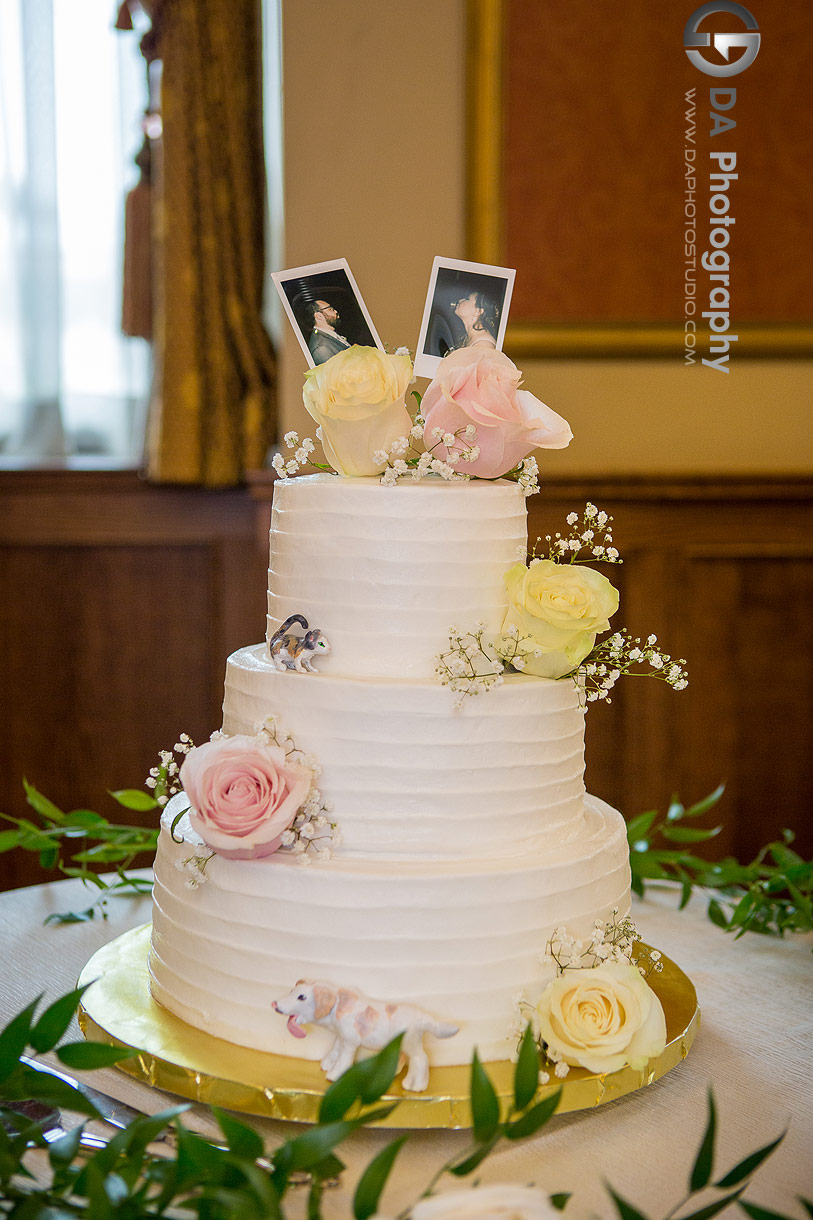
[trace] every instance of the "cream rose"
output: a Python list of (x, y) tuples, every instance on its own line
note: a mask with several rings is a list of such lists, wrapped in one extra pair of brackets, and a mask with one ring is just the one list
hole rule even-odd
[[(424, 444), (444, 460), (450, 449), (460, 451), (472, 445), (480, 449), (476, 461), (458, 463), (457, 470), (482, 478), (496, 478), (513, 469), (536, 448), (563, 448), (569, 444), (573, 435), (566, 421), (528, 391), (519, 389), (522, 374), (504, 353), (490, 348), (473, 347), (452, 352), (440, 361), (434, 378), (423, 397), (421, 410), (425, 419)], [(476, 426), (476, 436), (472, 441), (461, 435), (449, 449), (437, 443), (436, 429), (453, 436), (470, 425)]]
[(270, 854), (280, 846), (282, 833), (290, 826), (306, 798), (312, 783), (312, 773), (304, 767), (288, 761), (284, 751), (278, 747), (260, 745), (255, 738), (237, 735), (202, 744), (188, 752), (180, 771), (180, 779), (191, 805), (189, 816), (193, 827), (208, 846), (222, 856), (240, 859), (254, 858)]
[(594, 968), (567, 970), (546, 987), (537, 1005), (540, 1033), (550, 1048), (567, 1064), (583, 1067), (594, 1073), (611, 1073), (627, 1065), (641, 1071), (650, 1059), (660, 1054), (666, 1045), (666, 1023), (661, 1003), (635, 965), (622, 962), (605, 962)]
[(327, 460), (336, 471), (347, 476), (369, 476), (379, 474), (384, 466), (372, 456), (379, 450), (388, 450), (393, 441), (409, 434), (412, 422), (403, 399), (412, 376), (412, 365), (408, 355), (391, 355), (376, 348), (354, 345), (307, 372), (303, 394), (304, 405), (313, 419), (320, 425), (322, 444)]
[[(515, 565), (505, 575), (509, 604), (502, 629), (516, 628), (520, 637), (530, 637), (530, 641), (519, 650), (525, 654), (525, 672), (552, 678), (560, 677), (577, 667), (593, 648), (597, 632), (609, 630), (609, 618), (619, 607), (619, 594), (605, 576), (589, 567), (559, 563), (544, 558), (527, 568), (524, 564)], [(541, 656), (533, 656), (534, 649), (541, 649)]]
[(498, 1183), (472, 1189), (455, 1191), (420, 1200), (410, 1212), (410, 1220), (506, 1220), (552, 1220), (561, 1216), (541, 1191), (535, 1188), (507, 1183)]

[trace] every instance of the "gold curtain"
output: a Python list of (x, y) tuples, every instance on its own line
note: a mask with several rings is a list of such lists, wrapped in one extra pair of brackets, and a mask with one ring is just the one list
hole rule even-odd
[(246, 470), (261, 467), (273, 435), (276, 371), (275, 356), (261, 319), (264, 254), (265, 189), (262, 124), (262, 53), (260, 0), (155, 0), (149, 5), (162, 71), (163, 133), (158, 164), (155, 218), (155, 378), (148, 429), (147, 474), (152, 480), (222, 486), (240, 483)]

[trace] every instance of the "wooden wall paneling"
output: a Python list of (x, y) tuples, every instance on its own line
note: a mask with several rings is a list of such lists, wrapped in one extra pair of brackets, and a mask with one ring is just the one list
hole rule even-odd
[[(24, 774), (62, 807), (91, 807), (125, 820), (140, 818), (118, 810), (105, 790), (141, 785), (160, 748), (171, 747), (182, 730), (200, 742), (219, 726), (226, 655), (238, 647), (263, 638), (265, 562), (256, 537), (256, 510), (247, 493), (148, 486), (131, 473), (15, 472), (0, 476), (0, 698), (5, 724), (0, 744), (1, 808), (19, 817), (26, 812), (21, 783)], [(33, 858), (0, 856), (0, 888), (44, 879)], [(155, 815), (140, 816), (147, 825)]]

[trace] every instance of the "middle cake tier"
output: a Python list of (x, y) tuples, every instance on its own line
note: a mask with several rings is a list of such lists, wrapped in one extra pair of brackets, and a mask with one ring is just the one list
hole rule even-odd
[(324, 797), (331, 802), (343, 841), (336, 853), (358, 856), (467, 859), (516, 856), (568, 843), (581, 834), (584, 817), (584, 711), (574, 683), (517, 675), (455, 710), (453, 693), (438, 683), (284, 673), (275, 670), (263, 644), (236, 651), (227, 661), (223, 729), (228, 735), (253, 733), (272, 715), (301, 751), (314, 755), (323, 770), (318, 782)]

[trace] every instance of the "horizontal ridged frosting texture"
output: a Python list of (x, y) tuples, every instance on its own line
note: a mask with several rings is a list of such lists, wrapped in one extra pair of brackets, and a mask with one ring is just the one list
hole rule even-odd
[(171, 802), (164, 813), (156, 863), (151, 967), (153, 995), (178, 1016), (216, 1036), (261, 1050), (315, 1059), (324, 1054), (330, 1041), (324, 1030), (310, 1027), (307, 1039), (295, 1040), (270, 1005), (303, 977), (328, 980), (359, 989), (379, 1001), (415, 1003), (437, 1017), (460, 1024), (460, 1033), (447, 1041), (425, 1038), (432, 1063), (467, 1063), (476, 1045), (483, 1059), (507, 1058), (514, 1046), (509, 1036), (515, 994), (524, 989), (530, 993), (543, 981), (539, 958), (554, 927), (564, 923), (577, 935), (589, 937), (595, 917), (608, 917), (615, 907), (625, 914), (629, 904), (629, 868), (624, 819), (607, 805), (588, 796), (581, 833), (565, 845), (516, 858), (461, 862), (361, 860), (344, 857), (306, 867), (282, 853), (257, 861), (209, 860), (206, 883), (191, 891), (178, 864), (201, 847), (185, 818), (175, 830), (186, 841), (174, 843), (169, 831), (173, 815), (184, 807)]
[(338, 852), (386, 857), (430, 856), (457, 859), (495, 855), (509, 856), (565, 842), (579, 831), (583, 815), (584, 715), (575, 684), (515, 675), (480, 697), (467, 699), (455, 710), (453, 694), (438, 682), (390, 681), (277, 672), (261, 645), (237, 651), (227, 662), (223, 729), (228, 734), (250, 734), (272, 713), (298, 746), (321, 764), (320, 791), (332, 802), (343, 840)]
[(517, 483), (404, 479), (395, 486), (382, 486), (377, 479), (353, 479), (317, 474), (275, 484), (271, 522), (267, 639), (288, 616), (300, 612), (329, 639), (333, 653), (319, 662), (320, 672), (354, 676), (430, 678), (434, 671), (434, 658), (448, 643), (450, 625), (467, 630), (480, 620), (493, 632), (500, 627), (507, 604), (503, 574), (526, 553), (527, 532), (525, 501)]

